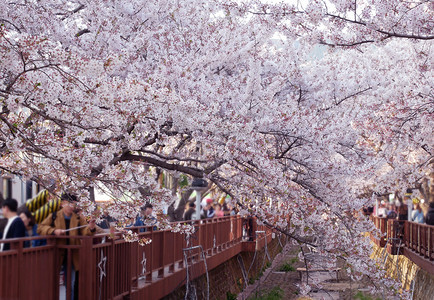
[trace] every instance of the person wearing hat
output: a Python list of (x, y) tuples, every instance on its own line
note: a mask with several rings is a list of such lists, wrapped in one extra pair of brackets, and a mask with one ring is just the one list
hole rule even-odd
[(201, 215), (201, 219), (212, 218), (214, 215), (214, 209), (212, 205), (213, 201), (214, 200), (210, 198), (206, 198), (206, 205), (204, 206), (202, 206)]
[(424, 217), (422, 210), (420, 206), (420, 201), (418, 198), (414, 198), (413, 200), (414, 208), (411, 215), (411, 219), (413, 222), (422, 223), (422, 224), (425, 222)]
[(386, 203), (383, 199), (380, 203), (380, 206), (378, 210), (378, 217), (387, 217), (387, 215), (388, 211), (386, 207)]
[[(72, 194), (64, 193), (61, 197), (61, 210), (50, 214), (39, 226), (37, 232), (40, 235), (53, 235), (66, 238), (58, 239), (56, 239), (56, 245), (80, 245), (80, 239), (74, 238), (67, 238), (69, 236), (92, 235), (96, 232), (97, 228), (95, 224), (95, 220), (91, 220), (89, 223), (82, 217), (77, 214), (77, 204), (78, 200), (76, 196)], [(74, 249), (71, 251), (72, 255), (72, 260), (70, 278), (72, 290), (72, 299), (78, 299), (78, 285), (79, 263), (79, 249)], [(60, 250), (59, 261), (63, 271), (66, 275), (65, 282), (68, 280), (67, 265), (68, 259), (66, 249)]]

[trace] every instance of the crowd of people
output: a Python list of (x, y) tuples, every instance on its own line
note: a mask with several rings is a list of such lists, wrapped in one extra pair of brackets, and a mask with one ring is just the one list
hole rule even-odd
[[(236, 211), (233, 205), (224, 201), (221, 201), (222, 203), (214, 201), (212, 198), (204, 198), (201, 203), (200, 215), (200, 219), (214, 218), (218, 218), (220, 217), (236, 215)], [(187, 221), (196, 219), (196, 205), (193, 201), (189, 201), (186, 206), (183, 216), (183, 220)]]
[[(379, 203), (378, 207), (378, 211), (373, 210), (374, 214), (379, 217), (384, 217), (390, 219), (404, 220), (408, 220), (408, 206), (405, 202), (396, 201), (388, 203), (384, 200)], [(412, 198), (412, 207), (410, 215), (410, 221), (422, 224), (434, 225), (434, 202), (428, 203), (428, 208), (426, 212), (422, 211), (421, 202), (418, 198)]]
[[(36, 223), (34, 214), (28, 210), (26, 205), (19, 208), (17, 200), (10, 198), (3, 200), (1, 204), (2, 212), (4, 217), (7, 221), (6, 225), (2, 228), (1, 232), (2, 239), (8, 239), (25, 237), (44, 236), (57, 236), (61, 237), (91, 235), (95, 234), (98, 228), (95, 223), (95, 220), (86, 221), (77, 209), (78, 200), (76, 196), (71, 194), (66, 193), (61, 196), (61, 209), (50, 213), (40, 224)], [(60, 251), (59, 260), (60, 270), (65, 276), (65, 281), (69, 280), (72, 286), (71, 299), (77, 299), (78, 293), (79, 257), (79, 252), (76, 248), (71, 251), (71, 268), (69, 272), (67, 270), (67, 251), (64, 249)], [(23, 247), (36, 247), (46, 245), (46, 239), (32, 239), (23, 242)], [(78, 245), (81, 240), (74, 238), (56, 239), (56, 245)], [(11, 249), (10, 243), (0, 243), (0, 251), (5, 251)]]
[[(106, 209), (103, 209), (102, 223), (95, 224), (95, 220), (86, 220), (77, 208), (78, 199), (74, 194), (65, 193), (53, 202), (42, 201), (40, 195), (47, 195), (47, 193), (42, 193), (35, 198), (39, 206), (46, 205), (47, 210), (35, 212), (35, 204), (29, 201), (24, 205), (18, 208), (18, 203), (15, 199), (9, 198), (4, 200), (0, 198), (2, 213), (4, 218), (0, 220), (0, 236), (3, 240), (24, 237), (42, 237), (27, 240), (23, 242), (23, 247), (38, 247), (48, 244), (44, 236), (51, 236), (65, 237), (62, 239), (56, 239), (57, 245), (79, 245), (80, 239), (68, 237), (94, 235), (112, 227), (115, 220), (109, 216)], [(222, 200), (216, 201), (211, 198), (204, 198), (200, 204), (200, 219), (218, 218), (226, 216), (232, 216), (237, 214), (236, 208), (229, 202)], [(67, 253), (64, 248), (59, 254), (59, 264), (64, 275), (64, 281), (70, 280), (72, 291), (72, 299), (77, 299), (78, 291), (79, 261), (79, 252), (76, 248), (70, 252), (71, 268), (67, 271)], [(376, 210), (373, 206), (364, 213), (372, 213), (377, 216), (400, 220), (408, 220), (408, 207), (405, 201), (387, 202), (383, 200), (379, 204)], [(129, 226), (139, 227), (139, 232), (144, 232), (151, 226), (153, 230), (157, 230), (157, 219), (153, 213), (153, 205), (149, 203), (140, 208), (140, 213)], [(430, 202), (428, 209), (424, 215), (419, 199), (415, 198), (412, 200), (411, 221), (430, 225), (434, 225), (434, 202)], [(196, 205), (194, 201), (187, 201), (183, 215), (183, 221), (196, 220)], [(247, 237), (253, 237), (251, 218), (246, 218), (244, 224)], [(12, 243), (2, 242), (0, 246), (0, 251), (10, 251)]]

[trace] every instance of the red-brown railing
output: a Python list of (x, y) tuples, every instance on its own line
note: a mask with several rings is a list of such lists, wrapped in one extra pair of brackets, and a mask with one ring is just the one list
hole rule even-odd
[(376, 227), (376, 228), (380, 229), (381, 233), (383, 234), (387, 233), (387, 223), (388, 219), (384, 217), (380, 217), (372, 216), (371, 214), (371, 219), (374, 223)]
[[(42, 238), (28, 238), (5, 240), (11, 244), (11, 251), (0, 252), (0, 299), (57, 299), (64, 288), (59, 288), (60, 255), (59, 251), (68, 251), (67, 268), (68, 275), (73, 264), (71, 252), (79, 251), (79, 299), (111, 299), (131, 294), (142, 286), (143, 282), (150, 283), (184, 267), (184, 253), (187, 253), (187, 261), (200, 260), (200, 254), (197, 249), (185, 252), (185, 248), (201, 245), (207, 256), (213, 256), (241, 243), (243, 239), (243, 219), (239, 216), (208, 219), (190, 222), (196, 227), (196, 232), (187, 240), (184, 235), (166, 230), (155, 230), (151, 227), (146, 227), (146, 232), (139, 233), (140, 237), (150, 238), (153, 242), (148, 245), (142, 246), (135, 242), (131, 243), (120, 238), (120, 234), (116, 235), (115, 239), (108, 239), (108, 235), (68, 237), (82, 240), (80, 245), (56, 245), (56, 240), (60, 237), (48, 236), (44, 237), (49, 243), (45, 246), (30, 248), (23, 248), (23, 241)], [(73, 288), (70, 282), (66, 280), (66, 296), (69, 300)], [(138, 232), (140, 228), (133, 228)]]
[(375, 241), (378, 246), (383, 247), (385, 246), (387, 237), (385, 236), (387, 233), (387, 223), (388, 219), (383, 217), (378, 217), (371, 215), (370, 218), (373, 222), (376, 228), (380, 230), (381, 237), (375, 234), (371, 233), (371, 239)]
[(386, 233), (386, 236), (379, 239), (371, 234), (371, 240), (379, 246), (383, 247), (387, 245), (387, 251), (392, 254), (403, 254), (413, 261), (420, 267), (425, 269), (430, 273), (434, 274), (434, 226), (406, 221), (402, 221), (371, 216), (371, 219), (375, 225), (382, 233)]
[(36, 295), (44, 295), (38, 299), (56, 299), (56, 291), (53, 287), (53, 282), (59, 282), (59, 271), (56, 270), (55, 259), (57, 256), (57, 251), (54, 245), (48, 245), (35, 248), (23, 248), (23, 241), (35, 239), (33, 238), (6, 240), (11, 246), (11, 250), (0, 252), (0, 299), (37, 299)]
[(405, 222), (404, 237), (403, 239), (405, 246), (411, 249), (415, 252), (424, 257), (430, 260), (434, 260), (434, 226), (412, 222)]

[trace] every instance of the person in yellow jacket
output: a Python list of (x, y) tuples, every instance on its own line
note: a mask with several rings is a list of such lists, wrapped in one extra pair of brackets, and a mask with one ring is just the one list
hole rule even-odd
[[(76, 212), (76, 205), (78, 201), (76, 196), (71, 194), (63, 194), (61, 197), (61, 205), (62, 209), (56, 212), (52, 213), (40, 223), (37, 232), (40, 235), (73, 236), (88, 235), (92, 235), (97, 231), (97, 227), (95, 224), (95, 220), (92, 220), (88, 223), (84, 218), (79, 216)], [(78, 299), (78, 282), (79, 260), (79, 249), (74, 249), (71, 251), (72, 255), (72, 261), (70, 277), (72, 292), (72, 299)], [(67, 253), (65, 249), (60, 252), (60, 262), (65, 275), (65, 282), (67, 282), (69, 275), (67, 271)], [(73, 238), (56, 239), (57, 245), (79, 245), (81, 239)]]

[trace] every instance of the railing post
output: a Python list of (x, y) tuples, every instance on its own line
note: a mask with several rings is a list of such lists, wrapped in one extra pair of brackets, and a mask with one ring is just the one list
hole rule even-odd
[(427, 256), (429, 260), (430, 260), (434, 259), (432, 257), (432, 249), (431, 245), (432, 241), (431, 232), (431, 227), (428, 227), (428, 231), (427, 244)]
[(108, 275), (109, 277), (107, 282), (109, 283), (109, 299), (113, 299), (114, 297), (115, 276), (114, 274), (115, 272), (115, 240), (116, 238), (115, 233), (110, 240), (110, 247), (107, 252), (111, 254), (108, 257), (108, 271), (109, 269)]
[(175, 269), (175, 256), (176, 244), (175, 246), (176, 241), (175, 234), (171, 233), (170, 236), (170, 245), (169, 249), (172, 248), (171, 255), (170, 263), (168, 272), (170, 273), (174, 273)]
[(409, 240), (409, 248), (413, 250), (413, 229), (412, 225), (408, 220), (407, 222), (408, 226)]
[[(158, 270), (158, 278), (163, 278), (164, 276), (164, 270), (165, 262), (166, 252), (161, 250), (165, 249), (166, 239), (167, 231), (161, 231), (160, 233), (162, 237), (161, 236), (161, 241), (159, 247), (160, 247), (160, 251), (162, 251), (160, 258), (159, 266), (161, 267), (161, 266), (163, 267)], [(153, 229), (152, 227), (152, 231), (153, 233)]]
[(257, 226), (257, 219), (253, 217), (251, 217), (252, 219), (252, 224), (251, 222), (252, 228), (252, 230), (251, 230), (253, 237), (253, 238), (255, 242), (257, 238), (256, 234), (256, 231), (258, 231)]
[(79, 299), (92, 299), (92, 291), (93, 287), (92, 284), (93, 280), (92, 275), (92, 270), (93, 264), (97, 264), (93, 259), (92, 250), (92, 246), (93, 242), (92, 238), (84, 237), (81, 240), (81, 246), (79, 250), (80, 259), (79, 276)]
[(47, 239), (47, 245), (51, 245), (53, 248), (53, 265), (55, 269), (54, 270), (52, 278), (52, 282), (54, 282), (53, 287), (51, 293), (52, 291), (53, 298), (58, 297), (59, 297), (59, 277), (60, 271), (59, 256), (60, 256), (58, 247), (57, 246), (56, 239), (53, 237)]
[(25, 271), (24, 267), (25, 268), (26, 266), (22, 263), (23, 261), (23, 242), (17, 242), (13, 244), (11, 243), (10, 245), (11, 249), (16, 248), (17, 250), (18, 274), (17, 279), (18, 277), (18, 281), (16, 284), (17, 291), (16, 295), (18, 295), (18, 298), (21, 299), (21, 296), (20, 282), (23, 282), (21, 278)]

